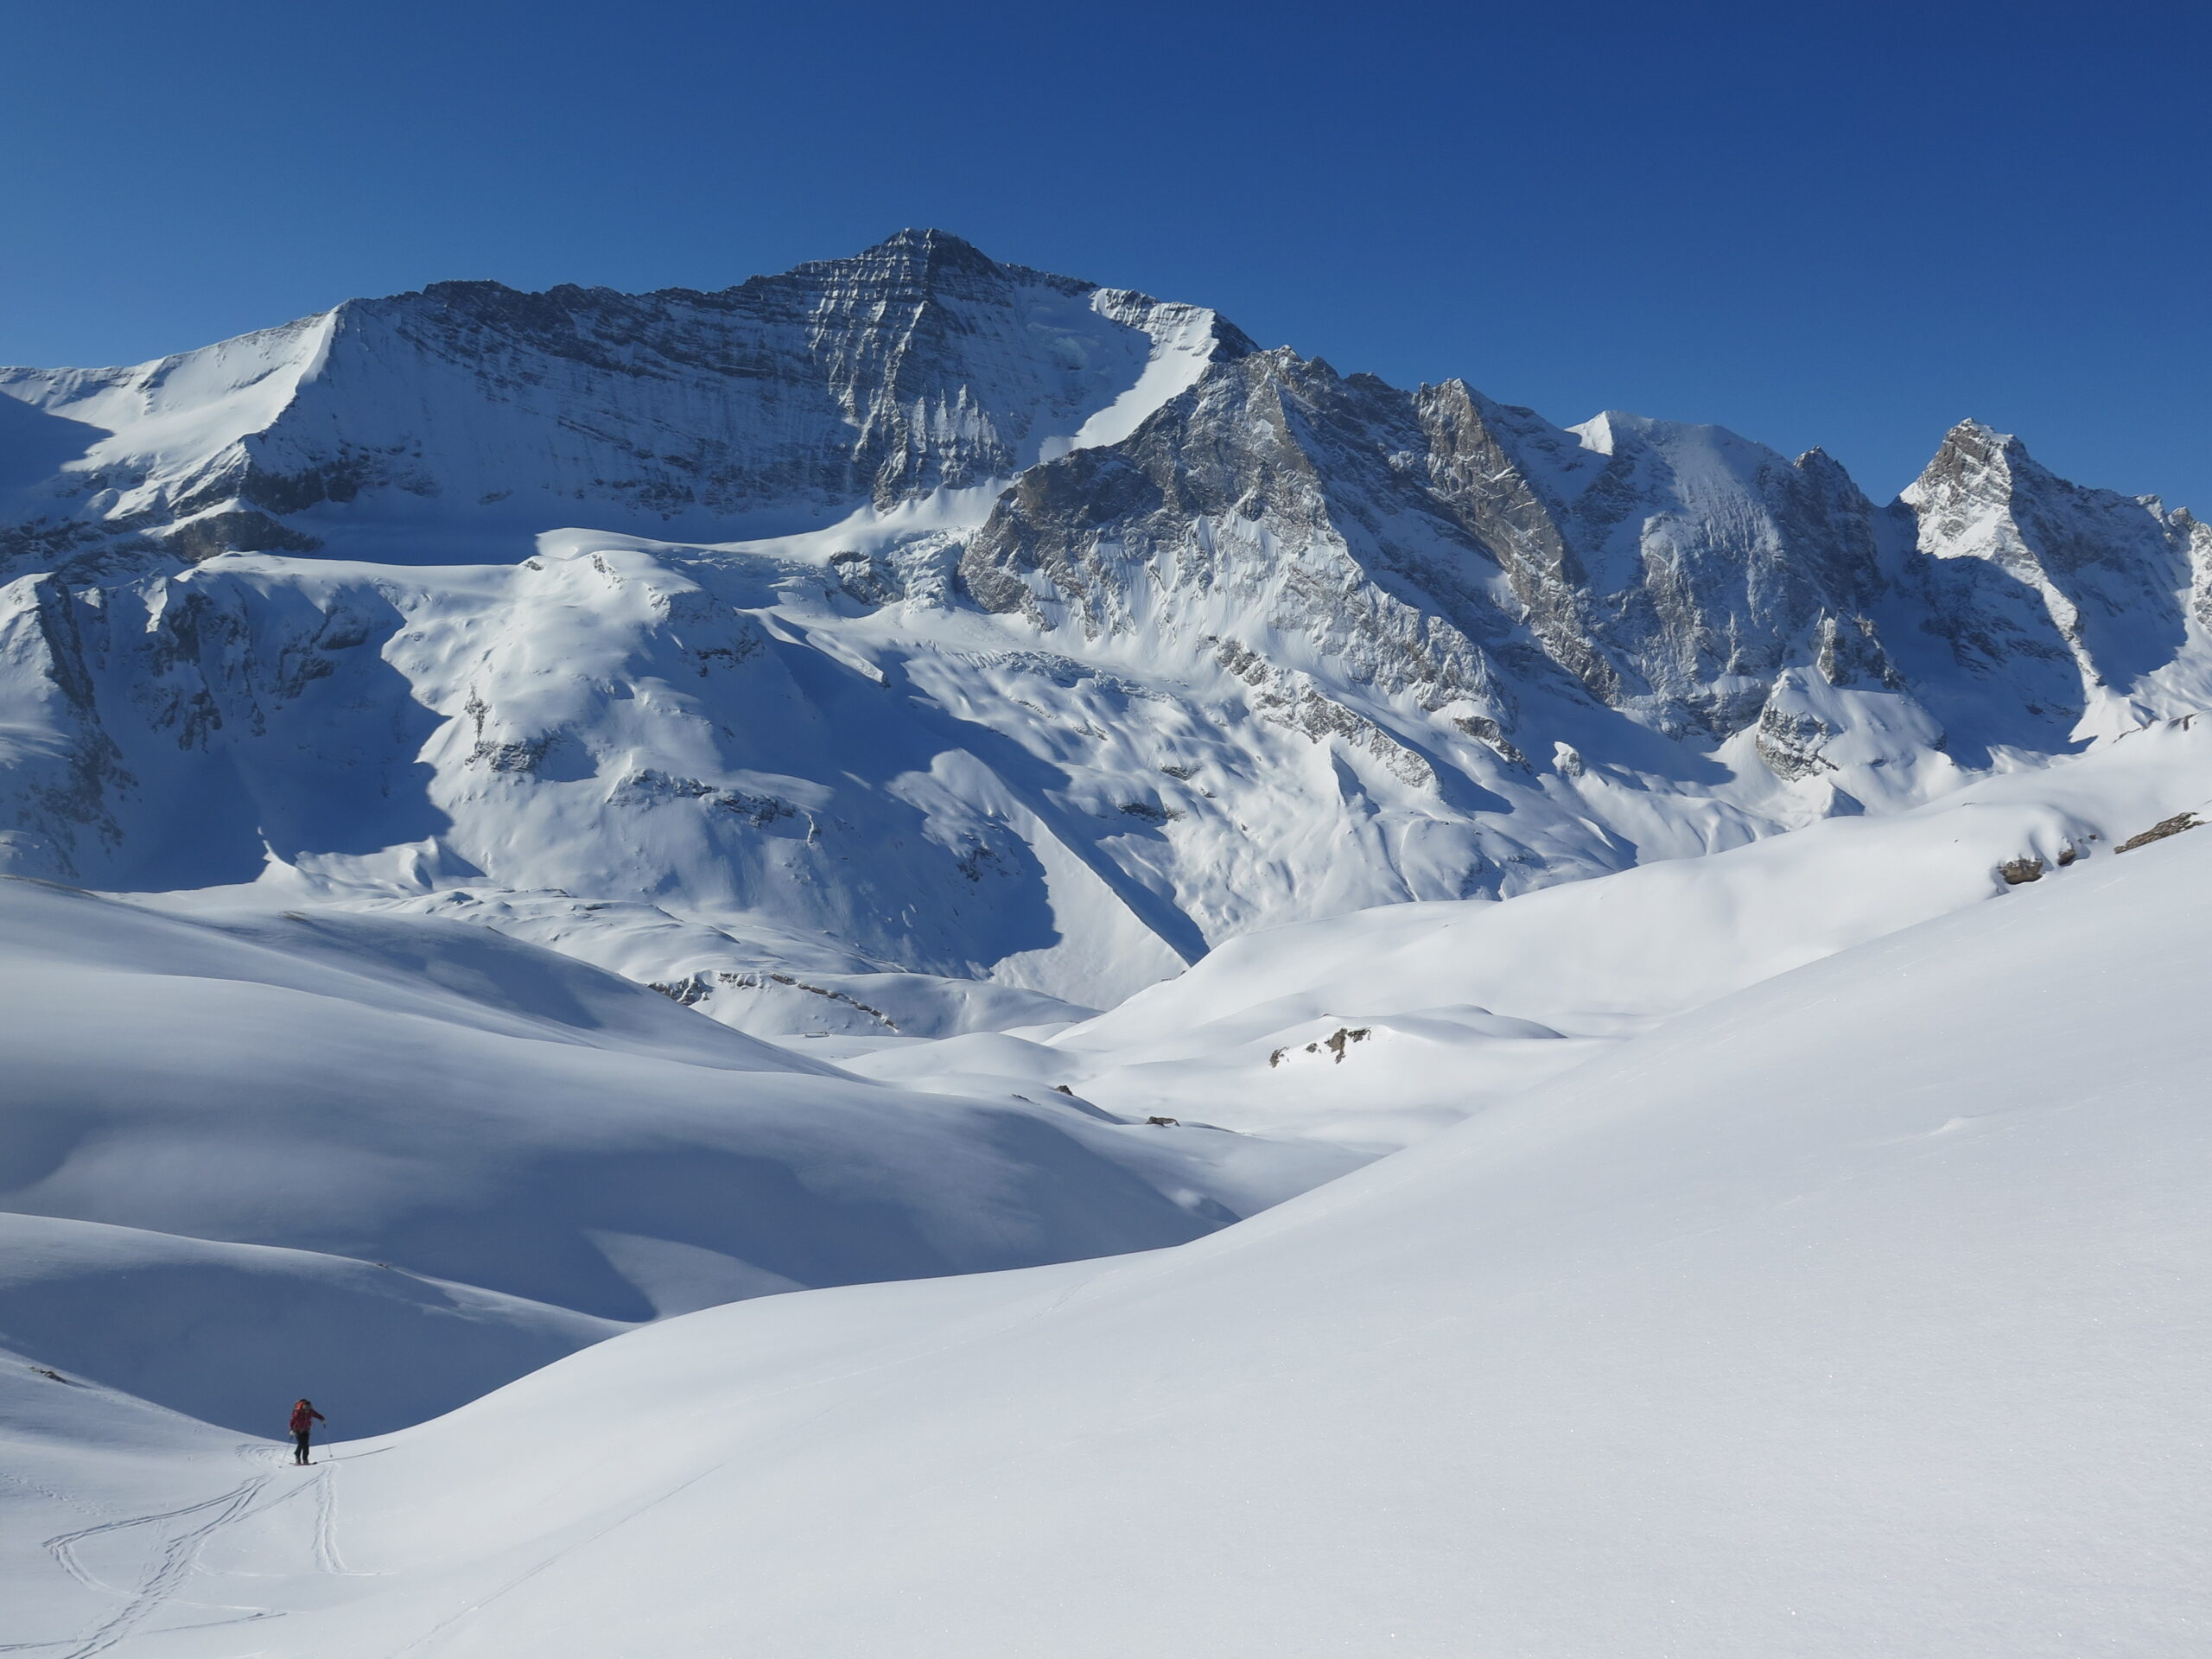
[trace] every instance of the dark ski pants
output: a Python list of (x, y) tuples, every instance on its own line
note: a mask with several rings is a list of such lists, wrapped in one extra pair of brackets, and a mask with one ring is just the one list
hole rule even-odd
[(309, 1461), (308, 1449), (311, 1433), (311, 1429), (303, 1429), (294, 1432), (296, 1445), (296, 1462), (303, 1464)]

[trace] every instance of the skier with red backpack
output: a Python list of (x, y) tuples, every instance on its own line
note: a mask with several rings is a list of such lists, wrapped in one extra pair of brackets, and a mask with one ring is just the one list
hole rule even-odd
[(296, 1401), (289, 1419), (289, 1428), (296, 1443), (295, 1465), (309, 1464), (309, 1442), (314, 1423), (327, 1421), (305, 1397)]

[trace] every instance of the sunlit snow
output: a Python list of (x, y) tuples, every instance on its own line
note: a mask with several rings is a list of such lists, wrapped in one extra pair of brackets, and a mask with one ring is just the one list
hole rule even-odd
[[(1900, 501), (1878, 506), (1827, 456), (1614, 410), (1568, 428), (1452, 381), (1408, 391), (1250, 340), (1213, 311), (999, 264), (943, 232), (907, 231), (861, 254), (710, 292), (436, 284), (127, 369), (0, 371), (0, 1650), (67, 1656), (1230, 1655), (2194, 1656), (2207, 1627), (2202, 928), (2211, 888), (2212, 532), (2185, 512), (2056, 479), (2016, 438), (1963, 421)], [(312, 1468), (278, 1442), (302, 1394), (330, 1419)]]

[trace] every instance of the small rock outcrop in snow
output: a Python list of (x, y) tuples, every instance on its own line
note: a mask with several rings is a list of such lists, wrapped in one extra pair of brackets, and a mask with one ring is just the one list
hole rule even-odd
[(2147, 830), (2128, 838), (2115, 849), (2116, 852), (2124, 853), (2199, 826), (2200, 822), (2193, 812), (2183, 812), (2162, 820)]

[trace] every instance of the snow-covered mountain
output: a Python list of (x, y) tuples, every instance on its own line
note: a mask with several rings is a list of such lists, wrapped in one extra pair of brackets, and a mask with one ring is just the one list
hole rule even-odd
[[(907, 232), (867, 252), (709, 294), (438, 284), (132, 368), (0, 372), (0, 1649), (178, 1655), (361, 1653), (2188, 1653), (2203, 1620), (2190, 1293), (2204, 1259), (2189, 1077), (2212, 798), (2212, 533), (2186, 513), (2056, 479), (2014, 438), (1962, 423), (1898, 502), (1873, 504), (1830, 458), (1616, 411), (1566, 428), (1452, 382), (1408, 391), (1252, 341), (1214, 312), (999, 264), (941, 232)], [(306, 1391), (356, 1444), (321, 1470), (276, 1470), (258, 1439)]]
[(327, 313), (131, 369), (0, 371), (5, 391), (36, 409), (99, 434), (62, 479), (33, 491), (46, 504), (26, 539), (115, 548), (130, 533), (189, 559), (226, 550), (289, 550), (377, 543), (403, 563), (442, 563), (478, 550), (504, 556), (515, 539), (576, 515), (608, 528), (721, 536), (760, 517), (805, 524), (1007, 478), (1074, 443), (1116, 440), (1219, 355), (1251, 348), (1211, 313), (990, 261), (957, 237), (909, 231), (854, 259), (819, 263), (712, 294), (674, 289), (642, 296), (569, 287), (530, 296), (493, 283), (448, 283), (391, 299), (350, 301)]
[(936, 1034), (1039, 1018), (978, 984), (1103, 1007), (1254, 929), (1382, 903), (1509, 894), (1644, 861), (1705, 852), (1839, 814), (1902, 809), (2203, 703), (2212, 534), (2185, 514), (2056, 480), (2011, 439), (1963, 423), (1901, 503), (1878, 509), (1819, 451), (1792, 461), (1726, 432), (1611, 414), (1567, 429), (1452, 382), (1409, 392), (1251, 342), (1214, 313), (997, 264), (943, 232), (907, 232), (865, 253), (708, 295), (441, 284), (128, 370), (3, 372), (13, 582), (0, 592), (0, 847), (16, 871), (113, 890), (264, 882), (297, 899), (404, 905), (493, 923), (658, 985), (741, 1027)]

